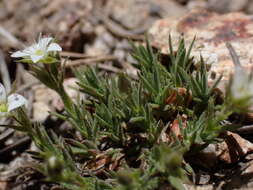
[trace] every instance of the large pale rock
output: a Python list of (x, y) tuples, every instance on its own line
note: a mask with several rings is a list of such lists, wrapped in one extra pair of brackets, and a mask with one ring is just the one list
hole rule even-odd
[(178, 19), (169, 18), (158, 20), (149, 31), (151, 38), (152, 45), (157, 48), (163, 53), (167, 54), (169, 49), (168, 44), (169, 33), (172, 37), (174, 47), (176, 47), (178, 42), (179, 37), (183, 34), (188, 46), (196, 35), (197, 39), (193, 49), (193, 54), (195, 55), (201, 52), (206, 55), (218, 54), (218, 61), (212, 64), (211, 71), (219, 74), (223, 74), (223, 79), (227, 80), (230, 74), (234, 69), (232, 61), (225, 44), (226, 42), (230, 42), (232, 44), (240, 58), (241, 63), (244, 67), (249, 69), (252, 65), (253, 59), (253, 17), (240, 13), (231, 13), (222, 15), (202, 10), (195, 10)]
[(207, 6), (209, 10), (211, 10), (216, 11), (221, 13), (237, 11), (242, 11), (247, 10), (247, 6), (252, 2), (250, 2), (247, 0), (208, 0), (207, 2)]

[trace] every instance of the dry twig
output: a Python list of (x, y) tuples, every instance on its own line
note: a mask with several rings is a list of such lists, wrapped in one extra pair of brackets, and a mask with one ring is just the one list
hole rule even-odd
[(2, 143), (11, 136), (12, 136), (15, 130), (10, 128), (6, 130), (0, 134), (0, 143)]
[(237, 129), (236, 130), (237, 133), (242, 134), (253, 134), (253, 125), (245, 125), (247, 126), (243, 126)]
[(100, 64), (96, 65), (98, 66), (98, 68), (108, 71), (112, 72), (117, 73), (121, 72), (121, 70), (117, 68), (110, 65)]
[(95, 55), (97, 56), (92, 55), (88, 55), (83, 53), (79, 53), (73, 52), (64, 51), (59, 54), (63, 57), (78, 58), (92, 58), (97, 57), (102, 55)]
[(31, 140), (29, 136), (26, 136), (18, 140), (12, 144), (0, 150), (0, 155), (3, 155), (12, 151), (15, 150), (19, 149), (30, 142)]
[(90, 64), (100, 62), (110, 61), (114, 61), (118, 59), (115, 56), (105, 55), (106, 56), (96, 57), (84, 59), (78, 59), (70, 62), (66, 64), (67, 69), (68, 67), (72, 67), (79, 66), (85, 64)]
[(237, 68), (237, 66), (240, 67), (241, 67), (241, 64), (238, 56), (236, 52), (231, 44), (227, 42), (226, 45), (226, 46), (228, 49), (234, 64)]

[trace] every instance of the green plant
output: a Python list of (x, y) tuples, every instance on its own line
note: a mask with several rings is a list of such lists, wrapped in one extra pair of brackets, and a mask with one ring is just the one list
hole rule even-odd
[[(39, 148), (39, 152), (32, 152), (33, 156), (41, 161), (36, 167), (49, 181), (57, 183), (68, 189), (90, 189), (94, 190), (107, 189), (122, 190), (157, 189), (161, 186), (169, 185), (179, 190), (183, 190), (189, 165), (184, 162), (184, 154), (200, 150), (209, 144), (217, 141), (218, 135), (226, 129), (221, 123), (233, 112), (233, 106), (227, 101), (228, 95), (222, 103), (218, 105), (216, 100), (220, 97), (214, 91), (221, 78), (217, 79), (213, 86), (208, 86), (208, 73), (203, 58), (197, 63), (190, 53), (193, 46), (194, 39), (188, 50), (185, 46), (184, 40), (181, 39), (177, 51), (173, 50), (170, 37), (169, 41), (170, 53), (165, 63), (161, 64), (159, 53), (154, 52), (148, 41), (146, 41), (146, 46), (133, 44), (133, 56), (138, 62), (138, 79), (134, 80), (126, 74), (122, 73), (112, 76), (102, 76), (98, 74), (98, 68), (88, 67), (74, 71), (78, 81), (79, 91), (87, 95), (86, 99), (78, 99), (76, 103), (70, 99), (63, 86), (64, 74), (64, 65), (61, 65), (57, 52), (44, 52), (43, 57), (35, 57), (40, 64), (31, 63), (33, 59), (29, 61), (32, 74), (48, 87), (56, 91), (62, 99), (65, 106), (65, 112), (61, 114), (55, 113), (50, 113), (68, 122), (81, 134), (82, 140), (78, 140), (73, 133), (73, 138), (66, 139), (47, 130), (40, 124), (32, 123), (22, 108), (17, 109), (13, 115), (18, 125), (8, 126), (27, 133)], [(23, 56), (23, 61), (27, 60), (31, 54)], [(44, 49), (49, 48), (50, 40), (47, 45)]]

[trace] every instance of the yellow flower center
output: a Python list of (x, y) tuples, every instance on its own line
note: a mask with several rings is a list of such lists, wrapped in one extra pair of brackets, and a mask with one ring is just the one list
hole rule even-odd
[(1, 104), (0, 105), (0, 112), (7, 112), (8, 110), (7, 104), (3, 103)]
[(45, 53), (41, 50), (39, 49), (35, 51), (35, 55), (40, 56), (44, 54)]

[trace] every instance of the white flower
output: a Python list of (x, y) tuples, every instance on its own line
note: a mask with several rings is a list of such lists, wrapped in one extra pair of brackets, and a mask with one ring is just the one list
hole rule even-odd
[(232, 83), (230, 88), (233, 98), (238, 100), (246, 98), (253, 98), (253, 82), (252, 78), (246, 71), (239, 67), (235, 67), (235, 71), (232, 79)]
[(27, 104), (27, 100), (22, 96), (18, 94), (12, 94), (8, 96), (7, 95), (6, 91), (3, 85), (0, 82), (0, 116), (4, 116), (8, 115), (8, 113), (22, 106)]
[(234, 74), (230, 80), (230, 84), (228, 87), (228, 91), (232, 101), (234, 108), (239, 109), (236, 111), (253, 111), (252, 109), (253, 101), (253, 81), (252, 74), (247, 73), (247, 71), (240, 67), (237, 67), (236, 65)]
[(18, 58), (23, 58), (32, 60), (33, 63), (36, 63), (43, 59), (47, 57), (50, 51), (51, 52), (62, 51), (62, 48), (56, 43), (52, 42), (53, 38), (49, 37), (44, 37), (46, 38), (39, 38), (38, 43), (34, 44), (29, 47), (28, 47), (21, 51), (18, 51), (12, 54), (11, 57)]

